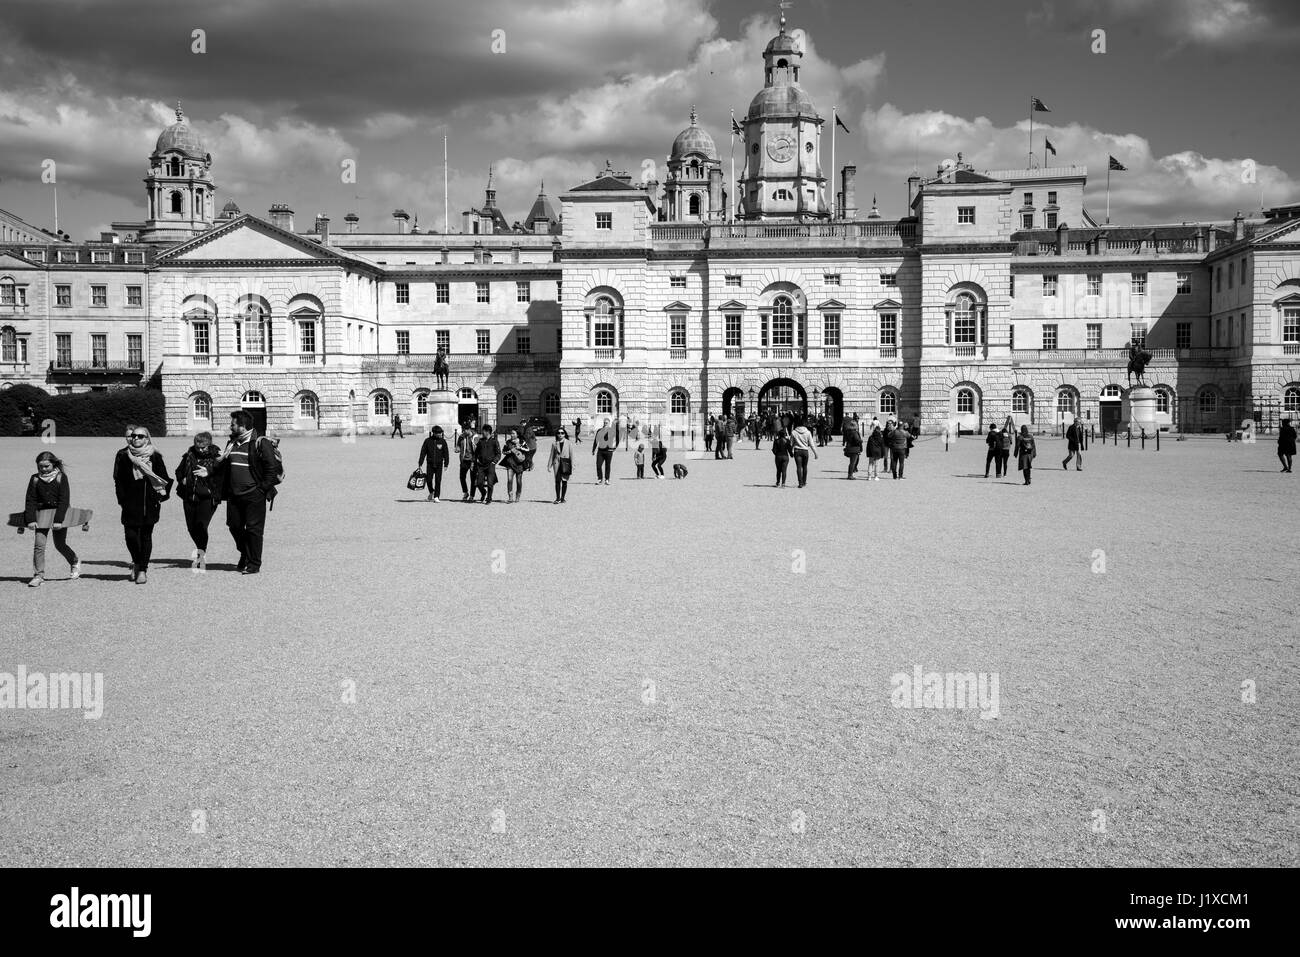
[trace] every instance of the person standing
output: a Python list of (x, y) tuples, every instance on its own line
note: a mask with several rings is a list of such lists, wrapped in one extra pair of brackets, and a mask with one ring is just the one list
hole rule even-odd
[(402, 419), (400, 413), (395, 413), (392, 420), (393, 425), (393, 429), (390, 435), (390, 439), (395, 436), (399, 436), (404, 438), (404, 433), (402, 430)]
[(547, 469), (555, 472), (555, 492), (556, 496), (554, 504), (564, 503), (566, 499), (568, 482), (572, 473), (573, 463), (573, 444), (569, 442), (566, 430), (562, 428), (557, 432), (556, 440), (551, 449)]
[(1009, 473), (1009, 459), (1013, 448), (1015, 436), (1012, 429), (1004, 425), (1001, 430), (999, 437), (996, 477), (1006, 477)]
[(815, 459), (817, 454), (812, 433), (801, 419), (791, 434), (792, 455), (795, 461), (798, 487), (803, 488), (807, 483), (809, 453)]
[[(68, 529), (64, 524), (70, 505), (70, 486), (63, 463), (51, 451), (43, 451), (35, 459), (37, 471), (30, 478), (26, 494), (23, 518), (27, 528), (34, 530), (33, 576), (28, 583), (30, 587), (40, 587), (45, 580), (47, 543), (52, 537), (55, 548), (70, 565), (70, 579), (79, 579), (82, 568), (77, 554), (67, 543)], [(39, 511), (54, 509), (53, 524), (48, 528), (39, 528)]]
[(715, 460), (721, 460), (725, 458), (726, 438), (725, 418), (721, 417), (717, 417), (714, 421), (714, 446)]
[(1293, 472), (1293, 458), (1296, 454), (1297, 440), (1297, 432), (1290, 418), (1284, 418), (1281, 422), (1278, 438), (1277, 452), (1279, 460), (1282, 464), (1282, 473), (1289, 473)]
[(582, 420), (580, 416), (575, 418), (573, 423), (574, 427), (574, 441), (580, 441)]
[(868, 480), (879, 481), (880, 462), (885, 453), (885, 446), (882, 431), (877, 423), (871, 430), (865, 444), (868, 461)]
[(644, 472), (646, 457), (644, 443), (638, 443), (638, 446), (633, 455), (633, 460), (636, 467), (636, 476), (639, 480), (644, 478)]
[(716, 419), (713, 415), (709, 415), (704, 431), (704, 435), (705, 451), (711, 451), (713, 447), (714, 437), (716, 429)]
[(727, 416), (725, 427), (726, 459), (734, 459), (734, 448), (738, 426), (734, 414)]
[(997, 478), (1001, 475), (999, 455), (1001, 437), (998, 425), (992, 424), (989, 429), (986, 439), (987, 450), (984, 477), (988, 479), (991, 464), (997, 469)]
[(527, 420), (520, 420), (518, 431), (521, 442), (526, 452), (525, 471), (532, 471), (537, 445), (536, 433)]
[(522, 495), (522, 477), (527, 461), (527, 449), (517, 430), (512, 429), (507, 437), (503, 450), (501, 464), (506, 468), (508, 503), (516, 503)]
[(231, 437), (221, 457), (223, 475), (222, 496), (227, 503), (227, 524), (240, 556), (236, 569), (246, 575), (259, 574), (262, 566), (264, 533), (268, 504), (274, 500), (279, 477), (274, 448), (266, 437), (256, 435), (252, 414), (242, 409), (231, 414)]
[(863, 448), (862, 440), (858, 428), (856, 420), (846, 419), (842, 427), (842, 441), (844, 453), (848, 459), (848, 479), (854, 481)]
[(1030, 433), (1028, 425), (1022, 425), (1016, 440), (1015, 453), (1018, 460), (1018, 468), (1024, 476), (1024, 485), (1031, 485), (1032, 462), (1036, 455), (1036, 446), (1034, 438)]
[(493, 489), (498, 480), (496, 468), (502, 457), (502, 453), (499, 441), (493, 433), (492, 426), (486, 423), (482, 426), (481, 435), (474, 451), (474, 487), (482, 491), (481, 504), (492, 504)]
[(1083, 430), (1077, 416), (1066, 431), (1068, 455), (1062, 462), (1063, 469), (1067, 469), (1071, 458), (1076, 458), (1076, 470), (1082, 470), (1082, 456)]
[(792, 450), (792, 443), (783, 428), (778, 428), (772, 440), (772, 449), (776, 470), (776, 480), (773, 487), (785, 487), (789, 461)]
[(883, 429), (882, 436), (885, 449), (885, 467), (892, 472), (894, 471), (893, 461), (892, 436), (895, 427), (895, 423), (893, 419), (887, 419)]
[(133, 425), (126, 429), (127, 447), (116, 453), (113, 476), (117, 501), (122, 511), (121, 518), (127, 547), (132, 560), (129, 580), (139, 584), (147, 584), (147, 570), (151, 558), (153, 530), (160, 518), (161, 503), (169, 498), (172, 480), (168, 474), (162, 456), (153, 447), (149, 429)]
[(436, 503), (440, 503), (441, 478), (443, 469), (449, 465), (450, 451), (441, 426), (435, 425), (421, 446), (417, 468), (423, 468), (428, 461), (426, 488), (428, 492), (427, 500)]
[(474, 454), (476, 445), (476, 434), (467, 428), (463, 428), (456, 436), (456, 447), (459, 460), (459, 479), (463, 495), (462, 502), (468, 502), (472, 500), (476, 487), (473, 483)]
[(891, 473), (894, 479), (903, 479), (908, 448), (911, 441), (911, 436), (908, 430), (899, 422), (889, 434), (888, 443), (891, 454)]
[(220, 490), (215, 476), (220, 468), (219, 450), (213, 445), (212, 433), (204, 431), (196, 435), (192, 446), (183, 456), (176, 469), (177, 493), (182, 502), (187, 530), (195, 546), (194, 567), (200, 570), (206, 570), (206, 552), (209, 541), (209, 524), (220, 502)]
[(616, 450), (619, 439), (618, 430), (610, 424), (610, 420), (605, 417), (603, 426), (593, 435), (592, 454), (596, 457), (597, 479), (596, 485), (609, 485), (613, 455)]

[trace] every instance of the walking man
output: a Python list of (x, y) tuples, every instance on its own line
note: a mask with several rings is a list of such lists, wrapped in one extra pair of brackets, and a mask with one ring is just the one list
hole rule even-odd
[(476, 437), (470, 429), (464, 428), (456, 435), (456, 447), (459, 459), (459, 478), (463, 496), (462, 501), (467, 502), (471, 501), (473, 493), (471, 484), (473, 471)]
[(1282, 473), (1293, 473), (1293, 459), (1296, 453), (1297, 439), (1297, 431), (1294, 427), (1290, 418), (1281, 419), (1281, 426), (1279, 430), (1277, 452), (1279, 460), (1283, 466)]
[(1082, 470), (1082, 458), (1083, 430), (1077, 416), (1066, 431), (1066, 435), (1068, 446), (1068, 456), (1062, 461), (1063, 469), (1067, 469), (1071, 458), (1076, 458), (1076, 470)]
[(449, 465), (450, 453), (447, 443), (444, 438), (442, 427), (435, 425), (421, 446), (417, 468), (422, 468), (427, 460), (428, 466), (426, 487), (428, 491), (427, 500), (440, 503), (441, 478), (443, 469)]
[(994, 465), (997, 471), (997, 477), (1001, 477), (1001, 467), (998, 455), (1001, 435), (998, 426), (995, 424), (990, 426), (986, 440), (987, 450), (984, 477), (988, 479), (990, 464)]
[(393, 429), (391, 434), (390, 432), (390, 439), (395, 436), (399, 436), (404, 438), (404, 434), (402, 430), (402, 419), (400, 413), (398, 413), (393, 415)]
[(728, 415), (725, 426), (726, 459), (733, 459), (734, 446), (737, 432), (737, 424), (734, 415)]
[(255, 435), (253, 415), (242, 409), (231, 414), (231, 438), (221, 456), (223, 476), (223, 497), (227, 502), (227, 523), (239, 553), (237, 570), (247, 575), (260, 573), (263, 555), (264, 530), (268, 503), (274, 500), (279, 479), (279, 470), (273, 447), (267, 437)]
[(597, 475), (597, 485), (609, 485), (612, 459), (619, 440), (618, 430), (610, 425), (610, 420), (605, 417), (603, 427), (593, 435), (592, 454), (596, 457)]
[(891, 473), (894, 479), (903, 479), (908, 446), (911, 436), (907, 429), (900, 423), (889, 433), (888, 444), (892, 452), (891, 467)]
[(817, 455), (812, 433), (801, 420), (791, 433), (791, 453), (795, 460), (798, 487), (803, 488), (807, 481), (809, 453), (816, 459)]

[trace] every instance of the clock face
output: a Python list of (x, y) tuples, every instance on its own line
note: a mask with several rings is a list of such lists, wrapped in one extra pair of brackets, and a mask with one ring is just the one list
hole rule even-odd
[(793, 155), (796, 147), (794, 139), (786, 134), (776, 134), (768, 140), (767, 149), (767, 154), (774, 162), (783, 163), (789, 160)]

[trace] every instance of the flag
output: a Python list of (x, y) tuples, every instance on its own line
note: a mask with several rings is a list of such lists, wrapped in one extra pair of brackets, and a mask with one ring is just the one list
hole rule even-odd
[(847, 133), (851, 132), (849, 129), (839, 117), (837, 112), (835, 115), (835, 122), (838, 127), (842, 129)]
[(1039, 98), (1035, 97), (1031, 97), (1032, 105), (1032, 112), (1051, 112), (1051, 110), (1045, 106)]
[(731, 134), (737, 136), (743, 136), (743, 131), (739, 124), (736, 120), (733, 114), (731, 121)]
[(1045, 139), (1045, 149), (1055, 156), (1057, 152), (1056, 149), (1049, 139)]
[(1127, 167), (1122, 164), (1111, 155), (1109, 158), (1109, 162), (1108, 169), (1114, 171), (1127, 171)]

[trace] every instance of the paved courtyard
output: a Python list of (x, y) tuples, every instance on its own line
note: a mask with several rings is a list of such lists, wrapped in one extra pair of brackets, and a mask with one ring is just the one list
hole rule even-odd
[[(97, 510), (91, 531), (71, 533), (86, 573), (73, 583), (56, 555), (45, 588), (29, 590), (31, 535), (0, 537), (0, 672), (103, 672), (103, 718), (85, 721), (80, 711), (0, 710), (0, 864), (9, 865), (757, 864), (762, 865), (1294, 865), (1300, 785), (1296, 529), (1298, 478), (1279, 474), (1271, 437), (1252, 447), (1210, 438), (1090, 449), (1083, 472), (1062, 471), (1063, 441), (1043, 438), (1034, 485), (984, 479), (982, 438), (918, 443), (904, 481), (846, 482), (839, 446), (821, 450), (806, 490), (771, 488), (771, 453), (740, 444), (733, 462), (688, 459), (688, 480), (636, 481), (629, 452), (616, 455), (612, 486), (594, 486), (594, 461), (584, 446), (567, 505), (555, 507), (548, 473), (531, 472), (522, 505), (429, 504), (405, 488), (419, 439), (285, 439), (286, 482), (269, 521), (264, 575), (241, 577), (219, 512), (206, 575), (192, 572), (179, 502), (165, 504), (149, 585), (130, 585), (109, 474), (117, 439), (60, 439), (77, 505)], [(996, 710), (895, 707), (890, 692), (916, 669), (997, 676)], [(0, 486), (16, 511), (40, 442), (0, 439)], [(188, 442), (158, 440), (170, 470)]]

